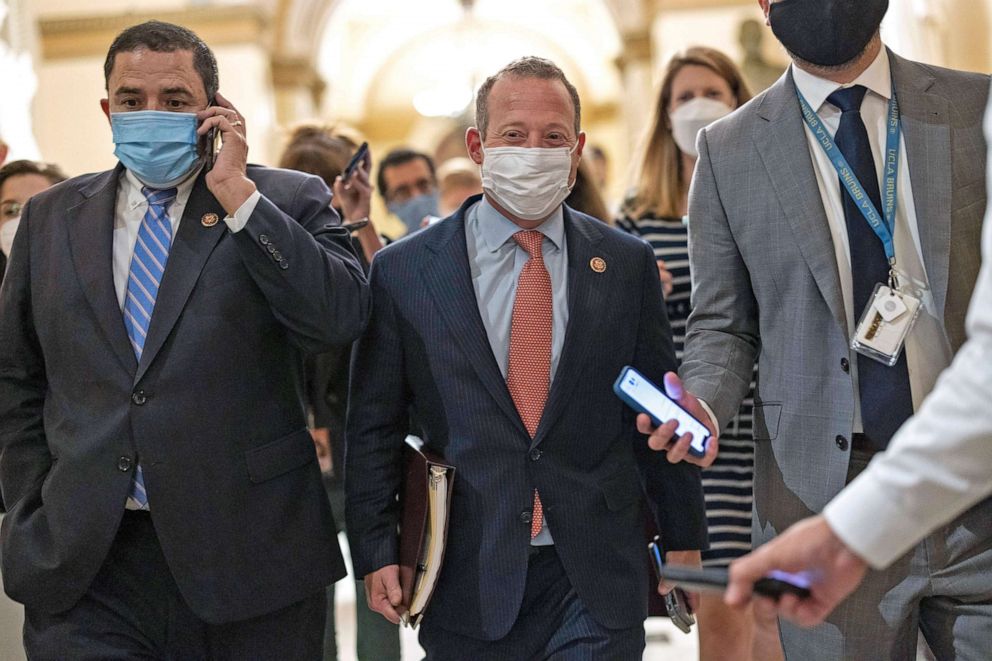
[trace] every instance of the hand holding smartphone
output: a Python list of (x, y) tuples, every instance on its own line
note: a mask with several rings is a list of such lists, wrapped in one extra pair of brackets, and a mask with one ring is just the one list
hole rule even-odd
[[(684, 633), (690, 633), (692, 625), (696, 622), (686, 597), (680, 588), (676, 587), (663, 596), (666, 610), (674, 625)], [(659, 582), (667, 579), (662, 573), (664, 565), (659, 545), (652, 541), (648, 546), (656, 576)]]
[(689, 449), (689, 454), (700, 458), (705, 456), (707, 444), (711, 436), (708, 427), (673, 400), (662, 390), (632, 367), (627, 366), (621, 372), (613, 387), (617, 396), (634, 409), (650, 416), (654, 425), (658, 426), (672, 419), (678, 420), (676, 435), (680, 436), (688, 432), (692, 434), (692, 440)]

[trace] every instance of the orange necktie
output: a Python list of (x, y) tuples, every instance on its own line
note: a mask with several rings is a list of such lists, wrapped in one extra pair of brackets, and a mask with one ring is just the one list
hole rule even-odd
[[(507, 385), (518, 412), (531, 438), (535, 437), (548, 394), (550, 382), (552, 335), (552, 289), (550, 277), (544, 265), (542, 251), (543, 233), (533, 230), (515, 232), (513, 239), (530, 255), (519, 276), (512, 314)], [(535, 488), (531, 524), (531, 538), (536, 537), (543, 525), (543, 509), (538, 493)]]

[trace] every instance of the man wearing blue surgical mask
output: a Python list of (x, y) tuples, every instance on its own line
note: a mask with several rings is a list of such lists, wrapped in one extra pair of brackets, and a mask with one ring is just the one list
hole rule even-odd
[(427, 447), (457, 467), (444, 567), (421, 625), (420, 641), (430, 660), (573, 659), (641, 659), (650, 585), (644, 531), (646, 505), (655, 516), (669, 560), (696, 564), (707, 536), (698, 468), (670, 462), (650, 450), (635, 428), (634, 413), (613, 394), (612, 383), (628, 363), (656, 379), (676, 364), (655, 259), (649, 245), (562, 204), (574, 182), (584, 143), (578, 93), (556, 64), (529, 56), (511, 63), (484, 82), (477, 95), (477, 126), (466, 133), (469, 157), (481, 167), (483, 194), (468, 198), (452, 216), (378, 252), (372, 266), (373, 311), (369, 329), (356, 346), (348, 419), (346, 465), (346, 482), (348, 529), (356, 575), (364, 577), (370, 607), (395, 623), (404, 613), (398, 567), (396, 494), (400, 486), (399, 462), (412, 413)]
[(120, 164), (111, 171), (74, 178), (31, 198), (22, 211), (0, 300), (0, 485), (9, 510), (2, 531), (2, 569), (6, 593), (25, 605), (24, 643), (28, 658), (320, 658), (327, 584), (346, 575), (302, 406), (303, 355), (352, 341), (363, 329), (370, 301), (364, 276), (320, 178), (248, 165), (245, 119), (218, 91), (217, 61), (205, 43), (184, 27), (153, 21), (125, 29), (110, 46), (105, 66), (108, 97), (100, 103), (109, 120)]
[(437, 217), (439, 206), (439, 195), (434, 160), (426, 154), (407, 148), (398, 148), (387, 153), (380, 164), (377, 179), (377, 186), (389, 211), (403, 221), (408, 233), (413, 233), (423, 226), (425, 218)]

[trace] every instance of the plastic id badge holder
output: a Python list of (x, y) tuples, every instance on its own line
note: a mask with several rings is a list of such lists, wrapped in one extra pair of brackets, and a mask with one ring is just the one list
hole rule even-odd
[(919, 298), (900, 291), (894, 286), (878, 283), (858, 324), (850, 347), (860, 354), (891, 367), (897, 362), (905, 344), (905, 340), (916, 321), (920, 312), (921, 302)]

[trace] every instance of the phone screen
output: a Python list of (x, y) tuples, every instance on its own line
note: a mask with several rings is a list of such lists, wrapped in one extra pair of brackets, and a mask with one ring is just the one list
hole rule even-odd
[(675, 418), (679, 424), (675, 433), (680, 436), (688, 432), (692, 434), (691, 449), (698, 455), (705, 455), (706, 443), (710, 436), (708, 428), (670, 398), (646, 378), (635, 370), (627, 367), (617, 385), (620, 390), (654, 419), (656, 423), (662, 423)]

